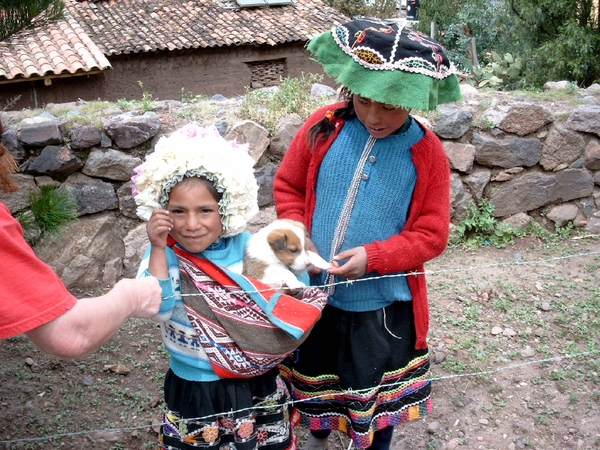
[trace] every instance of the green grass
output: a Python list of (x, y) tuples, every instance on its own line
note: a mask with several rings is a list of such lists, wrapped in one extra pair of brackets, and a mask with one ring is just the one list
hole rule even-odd
[(241, 113), (245, 119), (252, 120), (261, 124), (272, 134), (275, 130), (281, 118), (286, 115), (295, 114), (304, 121), (319, 107), (331, 102), (331, 98), (317, 98), (311, 97), (310, 92), (312, 85), (321, 81), (323, 76), (313, 74), (303, 75), (299, 78), (285, 78), (281, 80), (281, 85), (275, 91), (261, 90), (247, 90), (242, 106)]

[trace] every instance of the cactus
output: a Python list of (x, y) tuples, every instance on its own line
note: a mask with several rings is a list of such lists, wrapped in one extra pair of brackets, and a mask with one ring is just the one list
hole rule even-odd
[(490, 54), (491, 60), (487, 65), (482, 68), (474, 66), (470, 60), (465, 58), (462, 62), (465, 67), (472, 73), (474, 80), (478, 87), (482, 87), (487, 86), (497, 88), (506, 88), (520, 79), (523, 66), (521, 58), (515, 58), (509, 53), (505, 53), (503, 56), (493, 51)]

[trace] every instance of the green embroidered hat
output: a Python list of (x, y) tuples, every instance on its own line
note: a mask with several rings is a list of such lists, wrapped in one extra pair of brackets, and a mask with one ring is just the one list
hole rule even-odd
[(362, 18), (342, 24), (312, 39), (307, 48), (323, 66), (326, 73), (334, 78), (353, 93), (378, 102), (410, 109), (416, 109), (424, 111), (436, 109), (438, 104), (454, 102), (461, 99), (459, 81), (453, 65), (449, 60), (438, 42), (412, 29), (397, 21), (369, 18)]

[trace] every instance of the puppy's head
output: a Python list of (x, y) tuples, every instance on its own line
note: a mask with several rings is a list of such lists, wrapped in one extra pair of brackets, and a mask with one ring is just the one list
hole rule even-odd
[(284, 227), (280, 228), (276, 228), (270, 231), (267, 237), (267, 241), (270, 247), (277, 258), (283, 264), (290, 270), (296, 274), (302, 273), (307, 269), (310, 264), (310, 259), (305, 248), (305, 237), (302, 230), (291, 227)]

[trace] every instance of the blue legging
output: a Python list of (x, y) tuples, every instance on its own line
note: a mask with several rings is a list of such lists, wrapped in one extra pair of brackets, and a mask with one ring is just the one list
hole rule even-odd
[[(375, 431), (372, 445), (366, 449), (369, 450), (389, 450), (391, 446), (391, 443), (393, 435), (393, 430), (394, 428), (390, 426), (381, 430)], [(311, 430), (310, 433), (316, 438), (320, 439), (324, 439), (328, 437), (331, 431), (329, 430)]]

